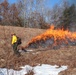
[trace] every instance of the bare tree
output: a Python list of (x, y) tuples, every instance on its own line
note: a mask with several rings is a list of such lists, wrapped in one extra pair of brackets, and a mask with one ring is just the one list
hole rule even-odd
[[(42, 14), (43, 16), (43, 6), (44, 8), (43, 4), (44, 2), (43, 1), (45, 0), (40, 1), (42, 0), (18, 0), (18, 3), (21, 3), (21, 6), (19, 6), (20, 9), (18, 10), (21, 10), (21, 15), (20, 13), (22, 20), (23, 18), (23, 26), (26, 27), (32, 27), (31, 22), (29, 22), (33, 19), (32, 16), (32, 12), (34, 15), (33, 11), (34, 12), (41, 13), (40, 14), (43, 18)], [(35, 19), (36, 23), (37, 23), (37, 19)], [(36, 17), (36, 13), (35, 13), (35, 17)], [(35, 2), (36, 2), (36, 3), (35, 4)], [(38, 20), (38, 22), (39, 22), (39, 21)], [(37, 25), (38, 25), (39, 24), (37, 24)]]
[(16, 4), (12, 4), (10, 8), (10, 14), (11, 18), (10, 16), (9, 19), (12, 24), (12, 25), (21, 26), (22, 26), (20, 17), (19, 16), (19, 11), (17, 7), (16, 8)]
[(8, 24), (9, 20), (8, 16), (9, 14), (9, 2), (8, 4), (7, 0), (3, 0), (5, 1), (1, 3), (1, 15), (3, 20), (2, 21), (3, 24)]
[(17, 5), (18, 11), (20, 12), (20, 16), (23, 21), (22, 22), (22, 26), (26, 27), (28, 14), (28, 7), (27, 9), (28, 5), (28, 0), (18, 0)]

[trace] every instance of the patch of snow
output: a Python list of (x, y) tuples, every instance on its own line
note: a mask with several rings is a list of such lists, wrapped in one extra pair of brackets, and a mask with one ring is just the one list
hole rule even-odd
[[(28, 65), (25, 65), (26, 66), (20, 67), (22, 70), (19, 70), (19, 71), (13, 70), (13, 69), (0, 68), (0, 75), (24, 75), (30, 72), (30, 71), (33, 71), (34, 72), (34, 75), (58, 75), (58, 73), (62, 71), (67, 69), (67, 66), (61, 66), (60, 68), (59, 66), (55, 65), (53, 67), (52, 65), (48, 65), (48, 64), (42, 64), (41, 66), (39, 65), (38, 66), (32, 67)], [(58, 68), (59, 67), (59, 68)]]
[(40, 65), (42, 66), (38, 66), (34, 67), (34, 72), (35, 74), (33, 75), (58, 75), (59, 72), (67, 69), (67, 66), (61, 66), (60, 68), (56, 68), (60, 66), (55, 65), (53, 66), (45, 64)]
[(27, 65), (23, 67), (20, 67), (23, 69), (18, 71), (16, 70), (3, 68), (0, 68), (1, 73), (0, 74), (1, 75), (24, 75), (28, 73), (29, 73), (30, 70), (32, 70), (32, 67), (28, 65)]

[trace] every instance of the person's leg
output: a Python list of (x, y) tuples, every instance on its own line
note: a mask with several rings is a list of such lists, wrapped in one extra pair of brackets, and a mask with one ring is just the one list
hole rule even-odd
[(20, 55), (20, 54), (17, 49), (17, 43), (14, 43), (13, 46), (14, 53), (18, 55), (19, 57)]

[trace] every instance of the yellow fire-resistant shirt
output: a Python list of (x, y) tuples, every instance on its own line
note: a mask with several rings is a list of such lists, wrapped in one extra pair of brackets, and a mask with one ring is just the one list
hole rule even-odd
[(17, 42), (17, 38), (14, 34), (12, 37), (12, 44), (16, 43)]

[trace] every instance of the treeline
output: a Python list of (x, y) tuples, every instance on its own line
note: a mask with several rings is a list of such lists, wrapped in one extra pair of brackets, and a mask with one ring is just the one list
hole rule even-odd
[(48, 8), (46, 2), (48, 1), (46, 0), (17, 0), (17, 2), (12, 4), (9, 3), (8, 0), (2, 0), (4, 1), (0, 2), (0, 25), (6, 25), (19, 26), (24, 27), (39, 28), (50, 28), (48, 27), (52, 24), (54, 24), (56, 28), (60, 28), (58, 27), (65, 29), (71, 29), (76, 27), (76, 8), (75, 4), (72, 3), (71, 5), (68, 0), (66, 2), (65, 0), (63, 1), (59, 4), (54, 5), (54, 7), (52, 8)]

